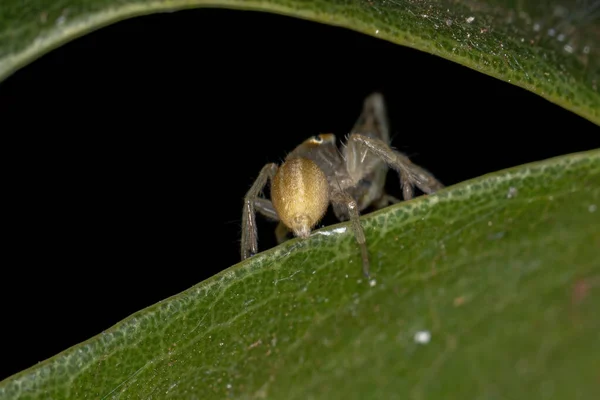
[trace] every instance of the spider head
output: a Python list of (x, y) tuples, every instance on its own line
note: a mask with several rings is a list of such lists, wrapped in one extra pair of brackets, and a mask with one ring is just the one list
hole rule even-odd
[(281, 221), (298, 237), (305, 238), (309, 236), (312, 229), (321, 219), (326, 212), (329, 202), (329, 187), (327, 179), (323, 171), (312, 161), (306, 158), (291, 158), (281, 165), (272, 181), (271, 190), (271, 201)]

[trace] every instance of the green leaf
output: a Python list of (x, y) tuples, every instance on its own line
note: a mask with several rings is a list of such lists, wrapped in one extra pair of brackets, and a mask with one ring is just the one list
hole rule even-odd
[(317, 231), (306, 241), (294, 239), (232, 267), (186, 291), (140, 311), (105, 332), (0, 383), (0, 399), (167, 398), (183, 399), (260, 398), (278, 399), (451, 398), (592, 398), (598, 387), (598, 352), (600, 345), (600, 265), (598, 258), (600, 239), (600, 149), (539, 162), (494, 173), (363, 216), (374, 276), (370, 282), (362, 279), (360, 251), (346, 222)]
[(99, 27), (138, 15), (196, 7), (214, 6), (269, 11), (345, 27), (397, 43), (432, 53), (527, 89), (600, 125), (600, 94), (598, 90), (600, 75), (600, 11), (596, 2), (569, 0), (449, 0), (427, 1), (397, 0), (157, 0), (3, 0), (0, 10), (0, 81), (19, 68), (59, 45)]

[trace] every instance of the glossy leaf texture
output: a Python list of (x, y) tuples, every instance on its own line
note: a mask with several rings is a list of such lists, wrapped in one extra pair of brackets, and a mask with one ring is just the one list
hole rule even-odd
[(370, 281), (362, 278), (360, 253), (349, 226), (345, 222), (316, 231), (307, 241), (294, 239), (232, 267), (186, 291), (136, 313), (107, 331), (0, 383), (0, 399), (166, 398), (183, 399), (260, 398), (279, 399), (364, 399), (567, 398), (592, 399), (598, 392), (598, 351), (600, 347), (600, 264), (598, 256), (600, 241), (600, 149), (534, 163), (494, 173), (363, 216), (374, 275)]
[(17, 69), (52, 49), (76, 37), (114, 22), (139, 15), (197, 7), (224, 7), (268, 11), (345, 27), (446, 58), (532, 91), (600, 125), (600, 8), (595, 0), (427, 0), (423, 1), (407, 0), (48, 0), (3, 0), (0, 10), (0, 79), (4, 79)]

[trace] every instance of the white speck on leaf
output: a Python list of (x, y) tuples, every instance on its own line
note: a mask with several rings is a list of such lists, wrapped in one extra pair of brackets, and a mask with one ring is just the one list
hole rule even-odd
[(415, 333), (414, 337), (414, 341), (419, 344), (426, 344), (430, 342), (431, 338), (431, 333), (428, 331), (419, 331)]
[(333, 235), (331, 234), (337, 233), (337, 234), (346, 232), (346, 227), (338, 227), (340, 228), (336, 228), (330, 231), (326, 231), (320, 232), (322, 231), (314, 232), (314, 234), (328, 236)]
[(475, 17), (471, 16), (467, 18), (466, 17), (466, 22), (468, 23), (472, 23), (474, 21)]
[(591, 204), (588, 208), (588, 211), (591, 213), (595, 212), (597, 210), (597, 206), (595, 204)]
[(517, 196), (518, 190), (514, 187), (510, 187), (507, 194), (507, 198), (512, 198)]
[(377, 283), (375, 279), (371, 279), (369, 282), (370, 287), (372, 287), (376, 286)]

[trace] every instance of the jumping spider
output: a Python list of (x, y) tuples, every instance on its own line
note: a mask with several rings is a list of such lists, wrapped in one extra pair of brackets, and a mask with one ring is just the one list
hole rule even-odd
[[(275, 231), (278, 243), (282, 243), (290, 230), (296, 237), (307, 238), (316, 224), (322, 219), (330, 203), (337, 218), (341, 221), (349, 220), (360, 248), (364, 275), (369, 277), (369, 260), (363, 229), (359, 219), (360, 212), (370, 205), (377, 209), (400, 201), (385, 193), (384, 186), (388, 167), (398, 171), (404, 199), (409, 201), (413, 196), (414, 185), (428, 195), (445, 187), (427, 171), (411, 162), (408, 157), (391, 148), (384, 100), (381, 94), (373, 93), (365, 99), (362, 112), (341, 150), (336, 145), (336, 137), (332, 134), (322, 134), (309, 138), (289, 153), (281, 167), (272, 162), (264, 166), (255, 182), (245, 196), (242, 221), (241, 256), (243, 260), (257, 253), (256, 211), (269, 219), (280, 222)], [(271, 191), (271, 201), (260, 196), (268, 181), (270, 181)]]

